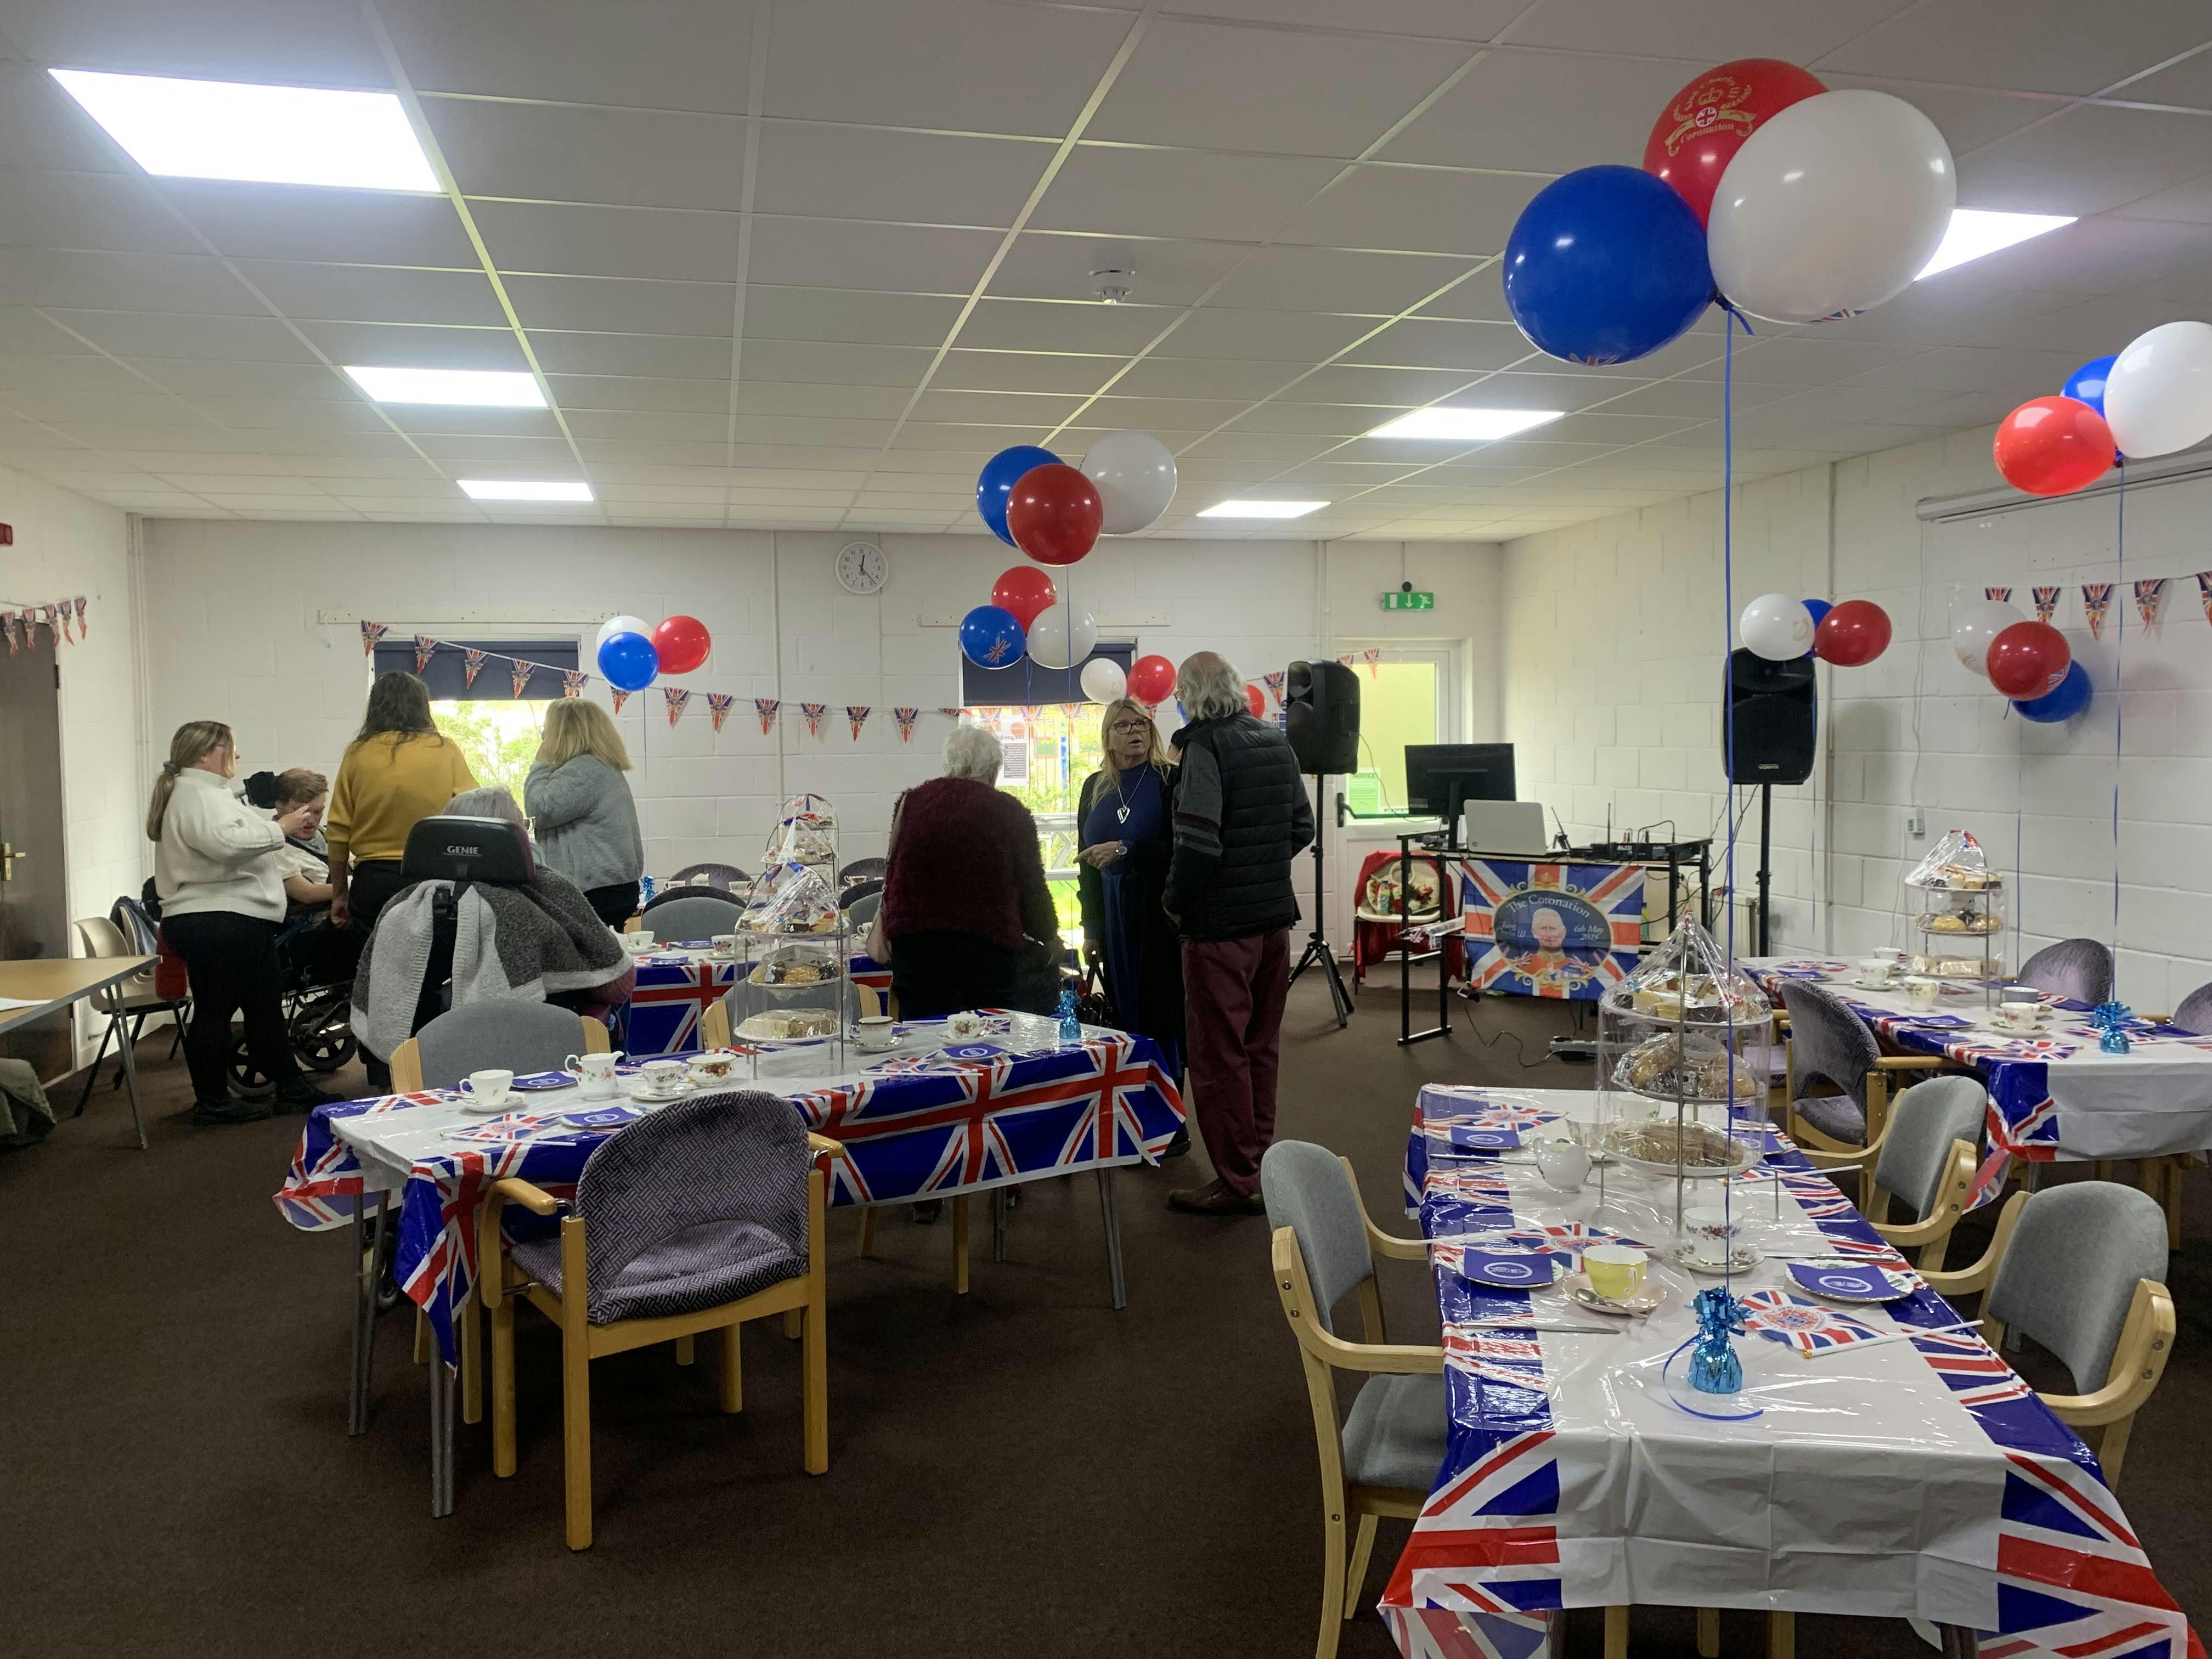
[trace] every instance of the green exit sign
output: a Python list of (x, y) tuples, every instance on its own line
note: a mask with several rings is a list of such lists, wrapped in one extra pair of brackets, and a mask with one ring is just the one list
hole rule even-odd
[(1393, 590), (1382, 594), (1382, 608), (1387, 611), (1432, 611), (1435, 606), (1435, 596), (1432, 592)]

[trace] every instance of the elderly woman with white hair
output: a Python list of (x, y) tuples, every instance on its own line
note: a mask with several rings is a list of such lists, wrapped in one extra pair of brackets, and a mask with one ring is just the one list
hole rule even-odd
[(1058, 920), (1044, 874), (1036, 826), (1027, 807), (994, 786), (1004, 758), (998, 739), (982, 726), (962, 724), (943, 745), (945, 775), (906, 792), (894, 811), (878, 926), (890, 953), (893, 993), (902, 1016), (927, 1018), (989, 1006), (1051, 1013), (1057, 994)]

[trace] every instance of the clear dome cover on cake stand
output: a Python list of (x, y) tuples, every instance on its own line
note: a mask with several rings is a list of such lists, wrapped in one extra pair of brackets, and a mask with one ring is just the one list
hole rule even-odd
[(1990, 869), (1985, 851), (1970, 832), (1955, 829), (1945, 834), (1905, 878), (1910, 925), (1914, 932), (1912, 971), (1937, 979), (1979, 985), (1985, 1005), (1993, 1003), (2003, 978), (2003, 938), (2006, 927), (2005, 890), (2001, 872)]
[(830, 888), (831, 872), (823, 867), (794, 861), (771, 866), (757, 881), (738, 921), (738, 952), (740, 971), (727, 998), (734, 1043), (754, 1055), (754, 1075), (795, 1076), (837, 1073), (846, 1070), (846, 1046), (853, 1014), (849, 967), (854, 936)]
[(805, 793), (782, 803), (778, 822), (767, 841), (763, 862), (769, 867), (789, 863), (829, 866), (834, 872), (838, 861), (838, 821), (834, 807), (824, 797)]
[(1601, 998), (1599, 1012), (1599, 1116), (1601, 1145), (1612, 1159), (1642, 1175), (1674, 1177), (1677, 1234), (1690, 1181), (1722, 1178), (1759, 1164), (1764, 1139), (1732, 1134), (1735, 1116), (1763, 1116), (1773, 1023), (1769, 999), (1697, 921), (1686, 919), (1667, 941)]

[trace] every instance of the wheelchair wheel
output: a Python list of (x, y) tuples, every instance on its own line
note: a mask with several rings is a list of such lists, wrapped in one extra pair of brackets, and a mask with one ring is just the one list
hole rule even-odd
[(350, 1060), (357, 1051), (357, 1040), (350, 1026), (349, 988), (340, 986), (308, 995), (295, 1008), (289, 1022), (289, 1036), (296, 1059), (303, 1069), (319, 1073), (335, 1073)]
[(246, 1099), (264, 1098), (274, 1093), (275, 1083), (256, 1063), (250, 1053), (242, 1026), (234, 1026), (228, 1066), (229, 1078), (234, 1092)]

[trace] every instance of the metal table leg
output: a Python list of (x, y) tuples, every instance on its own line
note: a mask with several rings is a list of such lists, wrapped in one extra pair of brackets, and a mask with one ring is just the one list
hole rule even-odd
[(1114, 1308), (1118, 1311), (1125, 1309), (1127, 1300), (1118, 1217), (1115, 1201), (1114, 1169), (1110, 1166), (1098, 1168), (1097, 1174), (1102, 1211), (1102, 1218), (1109, 1262)]
[(1009, 1200), (1009, 1189), (1003, 1186), (992, 1189), (990, 1198), (992, 1234), (991, 1261), (1003, 1263), (1006, 1260), (1006, 1237)]
[[(356, 1437), (366, 1431), (374, 1343), (377, 1289), (381, 1270), (382, 1245), (388, 1217), (389, 1194), (378, 1194), (374, 1229), (364, 1225), (362, 1199), (357, 1194), (354, 1204), (354, 1231), (356, 1247), (353, 1267), (356, 1294), (349, 1434)], [(368, 1259), (367, 1268), (362, 1265), (362, 1247), (366, 1240)]]
[(453, 1510), (454, 1376), (441, 1352), (434, 1352), (428, 1364), (431, 1412), (431, 1512), (434, 1518), (445, 1518)]
[(1945, 1659), (1976, 1659), (1979, 1652), (1978, 1633), (1971, 1627), (1942, 1624), (1937, 1627)]
[(124, 1073), (126, 1079), (139, 1149), (143, 1151), (149, 1149), (135, 1066), (134, 1045), (125, 1033), (121, 1043), (121, 1056)]

